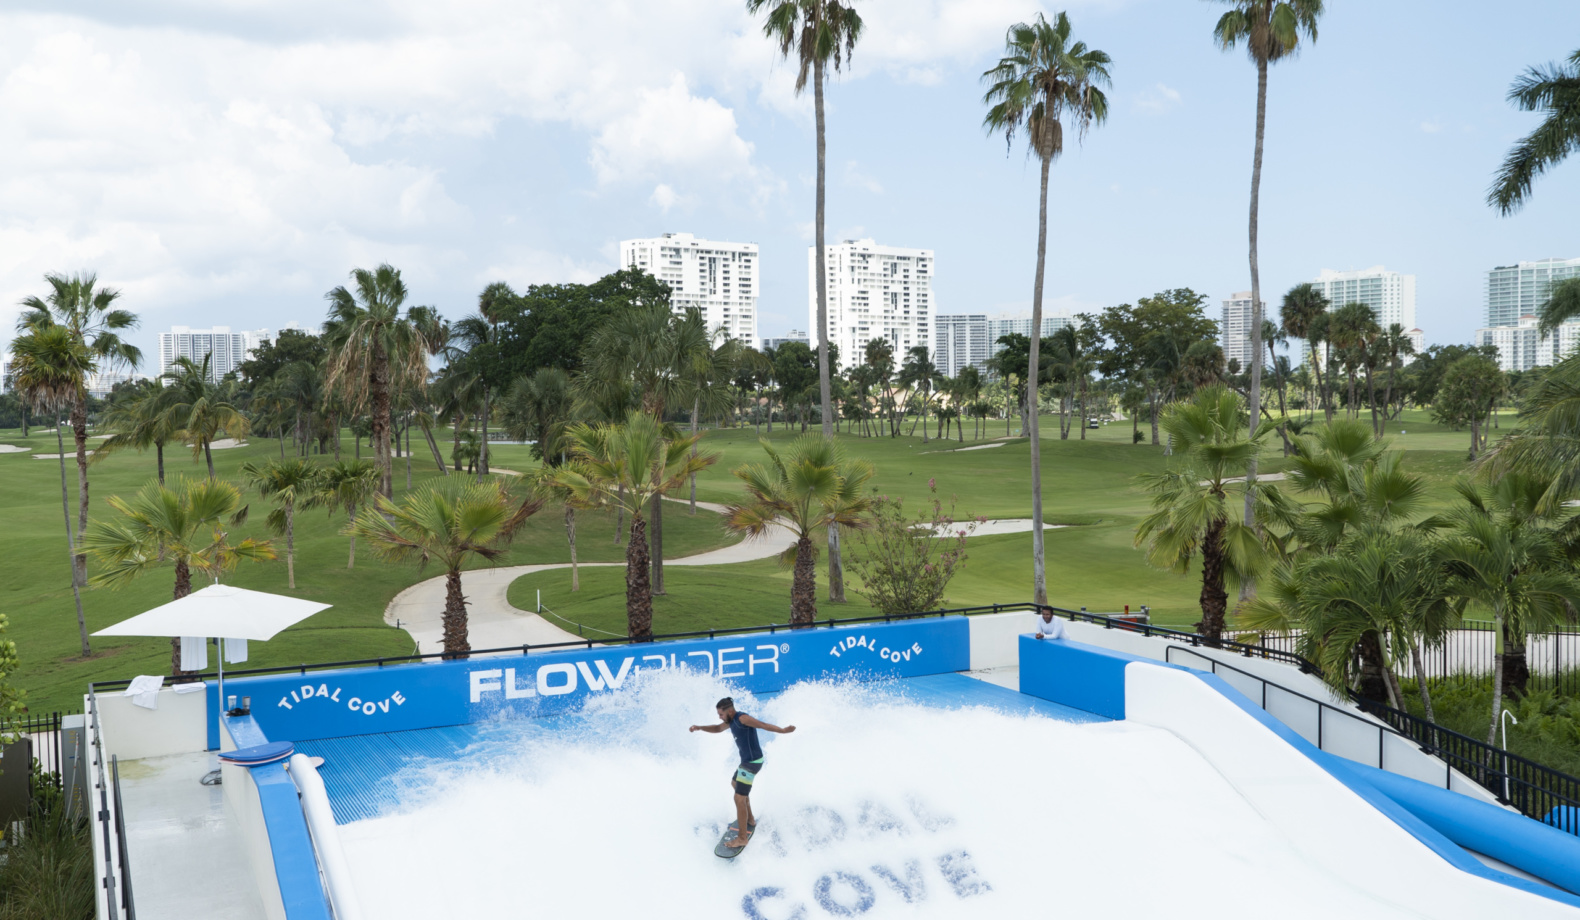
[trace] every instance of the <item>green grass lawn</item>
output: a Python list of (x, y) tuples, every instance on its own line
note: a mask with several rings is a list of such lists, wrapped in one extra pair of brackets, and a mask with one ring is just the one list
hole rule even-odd
[[(59, 463), (33, 459), (30, 453), (0, 453), (0, 507), (5, 525), (0, 537), (6, 563), (0, 570), (0, 609), (9, 619), (8, 637), (17, 643), (23, 666), (16, 676), (34, 713), (79, 706), (89, 680), (169, 673), (169, 642), (161, 639), (91, 639), (93, 657), (81, 658), (60, 501)], [(346, 570), (348, 539), (339, 534), (345, 518), (318, 511), (298, 514), (296, 525), (296, 591), (287, 588), (283, 538), (276, 538), (278, 561), (244, 565), (225, 580), (240, 586), (318, 600), (335, 605), (270, 641), (252, 645), (249, 668), (405, 654), (413, 650), (409, 635), (382, 623), (384, 607), (402, 589), (440, 572), (380, 563), (361, 545), (354, 570)], [(122, 590), (86, 589), (82, 599), (90, 632), (170, 600), (174, 572), (159, 569)], [(114, 513), (105, 502), (107, 496), (132, 493), (155, 475), (153, 456), (124, 452), (90, 466), (90, 518)], [(569, 562), (561, 509), (549, 507), (527, 523), (499, 564)], [(719, 526), (717, 515), (700, 511), (695, 519), (682, 512), (665, 516), (665, 555), (688, 555), (734, 542)], [(613, 515), (580, 513), (577, 522), (579, 559), (586, 561), (620, 561), (625, 548), (615, 544)], [(236, 481), (242, 461), (279, 456), (277, 442), (262, 439), (246, 447), (213, 452), (218, 476)], [(242, 536), (272, 537), (263, 524), (269, 504), (253, 495), (250, 522), (234, 531)], [(193, 464), (180, 448), (166, 455), (167, 477), (203, 475), (203, 466)], [(413, 458), (413, 486), (419, 487), (439, 479), (429, 456)], [(41, 437), (27, 439), (0, 436), (0, 444), (14, 444), (49, 453), (56, 451), (53, 433)], [(73, 527), (76, 519), (76, 473), (74, 459), (66, 461)], [(396, 466), (396, 499), (406, 490), (404, 459)]]
[[(1049, 594), (1055, 604), (1105, 612), (1148, 604), (1159, 624), (1186, 626), (1198, 620), (1199, 575), (1151, 570), (1132, 544), (1134, 527), (1149, 505), (1135, 477), (1164, 467), (1163, 448), (1130, 442), (1130, 423), (1122, 420), (1062, 441), (1054, 418), (1045, 418), (1042, 429), (1045, 521), (1073, 526), (1047, 531)], [(17, 677), (34, 712), (77, 705), (89, 680), (167, 672), (168, 642), (155, 639), (94, 640), (92, 658), (80, 658), (61, 513), (58, 464), (18, 453), (0, 455), (1, 544), (7, 564), (0, 571), (0, 610), (10, 618), (8, 637), (17, 641), (23, 665)], [(343, 519), (315, 512), (297, 518), (297, 594), (335, 606), (254, 649), (250, 665), (261, 666), (403, 654), (411, 650), (409, 636), (382, 623), (382, 611), (396, 592), (436, 572), (381, 564), (363, 550), (353, 571), (347, 571)], [(1029, 444), (1023, 439), (1001, 442), (1003, 422), (988, 422), (985, 442), (1004, 446), (960, 451), (961, 443), (913, 436), (889, 438), (840, 437), (847, 451), (875, 462), (878, 489), (917, 508), (933, 479), (942, 495), (957, 495), (959, 516), (1029, 517)], [(789, 573), (771, 560), (730, 566), (669, 568), (666, 596), (655, 599), (656, 630), (666, 632), (784, 621), (788, 614)], [(950, 606), (1023, 602), (1031, 595), (1030, 534), (974, 538), (966, 566), (947, 592)], [(547, 606), (564, 617), (612, 632), (624, 632), (623, 572), (614, 568), (583, 570), (581, 592), (570, 594), (568, 572), (549, 572), (519, 580), (510, 591), (515, 606), (530, 609), (539, 588)], [(1447, 506), (1453, 480), (1464, 473), (1468, 433), (1449, 431), (1414, 410), (1390, 426), (1394, 447), (1411, 451), (1409, 467), (1427, 477), (1433, 506)], [(753, 429), (711, 430), (702, 444), (721, 459), (697, 479), (698, 499), (721, 502), (740, 495), (733, 468), (765, 459)], [(98, 629), (170, 599), (170, 575), (156, 571), (123, 591), (87, 590), (83, 599), (90, 630)], [(91, 467), (92, 515), (108, 514), (105, 497), (132, 492), (154, 475), (153, 456), (125, 452)], [(673, 559), (731, 543), (713, 514), (672, 507), (665, 519), (666, 556)], [(552, 507), (528, 523), (501, 564), (568, 562), (562, 514)], [(579, 558), (587, 562), (623, 560), (609, 515), (578, 515)], [(243, 567), (228, 580), (244, 587), (288, 593), (283, 561)], [(242, 461), (278, 456), (277, 441), (257, 440), (249, 446), (214, 453), (218, 475), (234, 479)], [(526, 471), (536, 464), (524, 445), (494, 445), (490, 451), (494, 467)], [(55, 435), (37, 430), (26, 440), (0, 430), (0, 442), (52, 454)], [(821, 601), (821, 615), (856, 616), (870, 611), (852, 578), (851, 602), (838, 608)], [(180, 447), (166, 454), (169, 475), (203, 475)], [(425, 449), (411, 461), (414, 487), (438, 478)], [(241, 534), (263, 536), (264, 502), (253, 497), (254, 515)], [(1276, 437), (1263, 459), (1264, 472), (1284, 466)], [(782, 445), (801, 433), (778, 425), (769, 440)], [(396, 460), (396, 493), (406, 491), (405, 459)], [(75, 468), (68, 459), (72, 514), (75, 522)]]

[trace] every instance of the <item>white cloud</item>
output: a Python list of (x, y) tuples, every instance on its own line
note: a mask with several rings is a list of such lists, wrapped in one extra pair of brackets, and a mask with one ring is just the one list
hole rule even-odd
[(1440, 133), (1443, 127), (1441, 123), (1433, 121), (1422, 121), (1419, 126), (1421, 131), (1425, 133)]
[(1159, 81), (1152, 87), (1144, 91), (1137, 96), (1136, 105), (1141, 111), (1151, 114), (1158, 114), (1178, 106), (1182, 103), (1181, 93)]
[(671, 186), (661, 183), (655, 187), (649, 201), (666, 213), (681, 199)]
[(882, 194), (884, 190), (883, 186), (874, 178), (864, 173), (856, 160), (846, 161), (844, 172), (844, 180), (847, 185), (864, 189), (874, 194)]
[(601, 184), (643, 179), (680, 172), (706, 177), (710, 182), (753, 176), (752, 145), (739, 137), (733, 112), (712, 98), (703, 99), (691, 94), (684, 74), (676, 73), (665, 87), (639, 91), (634, 108), (607, 124), (594, 141), (591, 160)]

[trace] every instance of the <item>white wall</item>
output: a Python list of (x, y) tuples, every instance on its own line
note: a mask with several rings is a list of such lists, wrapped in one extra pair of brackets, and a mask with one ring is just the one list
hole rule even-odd
[(1386, 901), (1411, 907), (1426, 918), (1484, 920), (1488, 917), (1574, 918), (1573, 908), (1460, 870), (1195, 675), (1135, 662), (1126, 667), (1126, 720), (1162, 728), (1178, 736), (1216, 768), (1263, 817), (1312, 862)]
[(206, 691), (177, 694), (168, 687), (159, 690), (157, 710), (150, 710), (133, 705), (132, 699), (117, 692), (97, 694), (103, 731), (106, 758), (113, 755), (123, 761), (174, 754), (199, 752), (207, 749), (207, 738), (204, 721), (206, 714)]
[[(276, 876), (272, 849), (256, 786), (249, 774), (248, 768), (221, 761), (222, 785), (228, 817), (235, 824), (248, 855), (248, 860), (266, 917), (270, 920), (287, 920)], [(226, 730), (221, 730), (222, 750), (234, 750), (236, 746)]]

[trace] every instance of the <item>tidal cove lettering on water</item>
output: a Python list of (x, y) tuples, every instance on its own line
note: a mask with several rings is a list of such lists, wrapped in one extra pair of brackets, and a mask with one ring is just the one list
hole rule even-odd
[[(321, 683), (316, 688), (310, 684), (304, 684), (290, 691), (289, 695), (281, 698), (277, 705), (287, 710), (293, 709), (299, 705), (322, 699), (331, 704), (341, 703), (342, 688), (337, 685), (332, 692), (326, 684)], [(364, 700), (356, 696), (350, 696), (344, 703), (352, 711), (371, 716), (377, 713), (389, 713), (392, 706), (402, 706), (407, 700), (400, 691), (395, 691), (381, 701)]]
[(866, 634), (859, 636), (849, 636), (835, 643), (828, 654), (840, 659), (848, 653), (854, 656), (864, 652), (869, 655), (875, 654), (881, 659), (898, 663), (902, 661), (909, 662), (913, 656), (920, 657), (923, 651), (921, 643), (913, 643), (908, 649), (892, 650), (886, 646), (880, 647), (877, 640), (871, 640)]
[[(914, 796), (907, 799), (911, 821), (876, 799), (861, 803), (854, 824), (838, 811), (820, 805), (803, 808), (785, 825), (765, 823), (761, 831), (768, 839), (759, 846), (758, 860), (788, 857), (793, 851), (829, 855), (844, 840), (893, 839), (884, 861), (867, 865), (851, 865), (823, 873), (810, 883), (769, 885), (753, 888), (742, 897), (741, 908), (747, 920), (808, 920), (814, 907), (824, 915), (845, 917), (865, 914), (881, 903), (919, 905), (940, 893), (960, 900), (992, 892), (992, 885), (981, 875), (968, 849), (943, 843), (937, 835), (955, 823), (952, 818), (933, 813)], [(715, 836), (723, 828), (698, 828), (699, 837)], [(931, 850), (932, 856), (916, 855)], [(913, 839), (919, 846), (907, 846)]]
[(507, 700), (568, 695), (585, 686), (588, 691), (619, 690), (633, 671), (655, 671), (669, 669), (694, 669), (721, 678), (756, 676), (759, 672), (779, 674), (780, 655), (790, 651), (790, 645), (761, 644), (751, 648), (744, 646), (677, 653), (624, 656), (614, 668), (607, 659), (546, 664), (538, 667), (532, 676), (526, 676), (527, 669), (510, 668), (469, 671), (469, 698), (471, 703), (480, 703), (486, 694), (501, 694)]

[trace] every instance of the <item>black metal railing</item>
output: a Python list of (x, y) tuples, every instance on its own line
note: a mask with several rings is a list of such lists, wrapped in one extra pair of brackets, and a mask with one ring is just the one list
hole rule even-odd
[(117, 852), (121, 883), (121, 904), (128, 920), (135, 920), (135, 910), (132, 892), (131, 874), (129, 870), (129, 854), (118, 768), (118, 757), (111, 755), (111, 778), (113, 786), (113, 799), (115, 807), (115, 819), (114, 823), (117, 840)]
[(62, 789), (65, 772), (65, 764), (62, 731), (64, 718), (75, 713), (58, 711), (45, 714), (29, 715), (0, 722), (0, 737), (20, 737), (29, 740), (29, 755), (31, 759), (28, 786), (30, 801), (37, 802), (48, 791), (45, 787), (56, 790)]
[(108, 920), (118, 920), (119, 899), (117, 893), (115, 856), (111, 848), (111, 838), (121, 825), (118, 815), (115, 821), (111, 821), (109, 794), (110, 790), (104, 765), (100, 711), (94, 686), (90, 684), (88, 717), (91, 722), (93, 739), (91, 754), (93, 773), (91, 780), (97, 790), (98, 804), (95, 815), (103, 842), (103, 856), (104, 874), (99, 883), (105, 892)]

